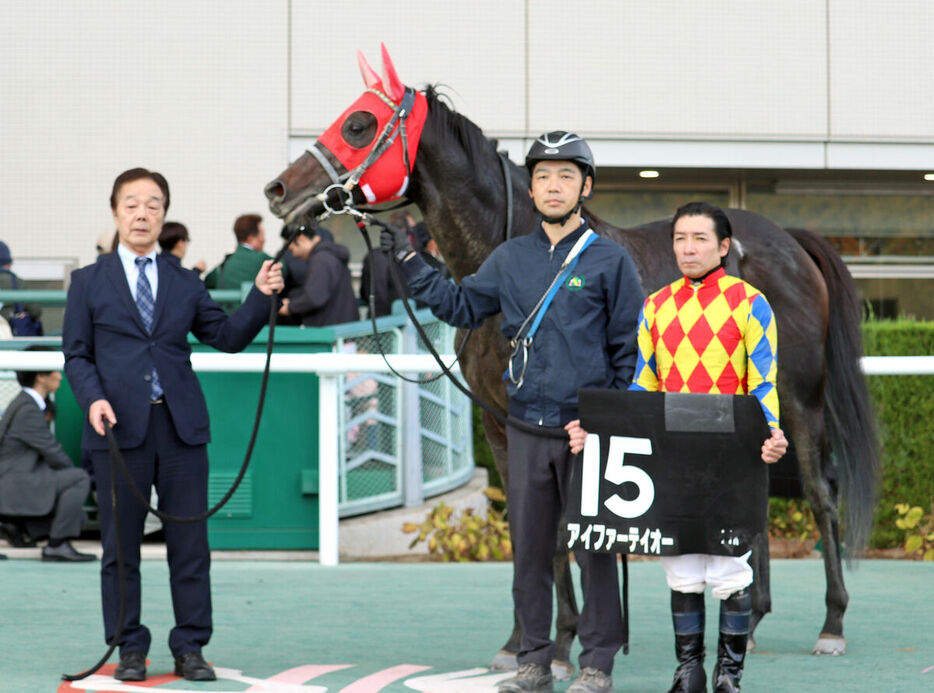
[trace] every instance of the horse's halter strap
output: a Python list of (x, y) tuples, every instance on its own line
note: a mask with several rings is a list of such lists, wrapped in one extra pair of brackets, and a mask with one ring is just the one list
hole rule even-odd
[[(363, 98), (370, 94), (374, 95), (391, 109), (391, 115), (361, 162), (355, 165), (357, 158), (352, 155), (357, 151), (345, 144), (339, 134), (339, 126), (346, 118), (340, 119), (325, 132), (307, 152), (319, 162), (333, 183), (314, 197), (325, 206), (325, 210), (318, 218), (318, 222), (332, 214), (345, 213), (352, 204), (351, 192), (354, 188), (360, 186), (369, 205), (404, 196), (410, 180), (412, 167), (410, 147), (417, 153), (418, 143), (427, 113), (427, 104), (422, 103), (421, 113), (415, 116), (411, 131), (407, 128), (408, 120), (415, 110), (419, 95), (424, 103), (424, 96), (407, 87), (400, 103), (396, 104), (379, 90), (371, 88), (366, 91)], [(402, 164), (402, 180), (397, 189), (387, 189), (384, 181), (392, 171), (382, 170), (369, 182), (367, 174), (387, 151), (393, 146), (398, 139), (400, 143)], [(337, 159), (344, 168), (344, 173), (338, 173), (325, 152)], [(340, 207), (332, 206), (335, 193)], [(356, 102), (350, 109), (357, 110)], [(328, 147), (328, 140), (332, 141), (332, 146)]]

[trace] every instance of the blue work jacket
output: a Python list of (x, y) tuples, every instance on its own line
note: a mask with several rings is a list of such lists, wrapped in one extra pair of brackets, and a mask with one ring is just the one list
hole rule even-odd
[[(626, 251), (616, 242), (600, 237), (581, 253), (574, 271), (562, 283), (544, 317), (532, 343), (522, 386), (507, 381), (510, 414), (530, 423), (546, 426), (561, 426), (578, 415), (578, 389), (588, 387), (625, 389), (632, 379), (637, 355), (636, 332), (643, 296), (635, 265)], [(502, 312), (501, 330), (506, 339), (512, 339), (560, 270), (561, 264), (587, 227), (587, 222), (553, 246), (541, 226), (531, 234), (511, 239), (497, 247), (474, 274), (464, 278), (459, 286), (449, 282), (416, 255), (401, 265), (414, 297), (428, 305), (436, 317), (456, 327), (477, 328), (488, 317)], [(521, 355), (514, 363), (514, 372), (521, 370)]]

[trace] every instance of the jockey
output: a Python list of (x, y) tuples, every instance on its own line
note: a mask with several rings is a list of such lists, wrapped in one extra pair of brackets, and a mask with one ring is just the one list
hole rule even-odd
[[(732, 232), (729, 220), (720, 208), (699, 201), (679, 207), (673, 218), (672, 237), (675, 256), (684, 277), (647, 297), (641, 313), (638, 336), (639, 355), (631, 390), (755, 395), (772, 433), (762, 446), (761, 455), (765, 463), (775, 463), (784, 453), (788, 444), (778, 424), (778, 399), (776, 387), (776, 329), (773, 313), (765, 297), (755, 288), (736, 277), (726, 275), (724, 265), (731, 243)], [(750, 622), (751, 600), (747, 588), (754, 580), (748, 552), (740, 557), (694, 554), (660, 557), (671, 592), (671, 605), (678, 662), (671, 693), (701, 693), (706, 690), (706, 677), (703, 668), (704, 590), (710, 584), (713, 596), (721, 601), (718, 657), (713, 676), (715, 693), (739, 692)], [(572, 450), (581, 449), (586, 434), (575, 421), (571, 427)]]
[[(548, 693), (553, 690), (552, 662), (555, 646), (550, 636), (553, 598), (553, 565), (572, 467), (579, 461), (570, 451), (561, 427), (578, 416), (577, 390), (582, 387), (627, 388), (632, 378), (636, 357), (636, 327), (642, 293), (633, 260), (618, 243), (596, 236), (581, 213), (581, 201), (591, 195), (595, 172), (593, 157), (584, 139), (560, 130), (540, 136), (533, 144), (525, 162), (531, 176), (529, 194), (541, 218), (535, 228), (498, 246), (473, 275), (465, 277), (459, 286), (452, 284), (413, 252), (406, 233), (392, 228), (381, 233), (381, 247), (397, 258), (415, 299), (425, 302), (439, 319), (458, 327), (477, 328), (489, 317), (502, 313), (501, 330), (513, 348), (506, 375), (510, 417), (521, 422), (507, 427), (508, 455), (507, 501), (514, 555), (513, 594), (517, 618), (522, 631), (518, 675), (499, 683), (500, 693)], [(581, 641), (580, 674), (568, 689), (570, 693), (610, 693), (614, 658), (623, 641), (617, 556), (575, 551), (581, 569), (584, 600), (579, 631)], [(535, 434), (539, 429), (552, 437)]]

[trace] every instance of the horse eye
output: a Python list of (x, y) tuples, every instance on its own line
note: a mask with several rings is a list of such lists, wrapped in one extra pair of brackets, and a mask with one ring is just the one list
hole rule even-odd
[(341, 128), (341, 133), (344, 140), (353, 147), (359, 148), (365, 146), (370, 143), (375, 136), (377, 125), (377, 121), (374, 115), (366, 111), (356, 111), (348, 116)]

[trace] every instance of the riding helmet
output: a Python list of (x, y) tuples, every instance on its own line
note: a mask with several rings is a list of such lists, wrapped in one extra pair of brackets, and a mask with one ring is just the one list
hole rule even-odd
[(545, 160), (554, 160), (573, 161), (580, 167), (585, 178), (589, 174), (595, 183), (595, 165), (593, 155), (585, 140), (575, 134), (564, 131), (554, 131), (542, 135), (534, 141), (526, 157), (525, 165), (530, 175), (536, 163)]

